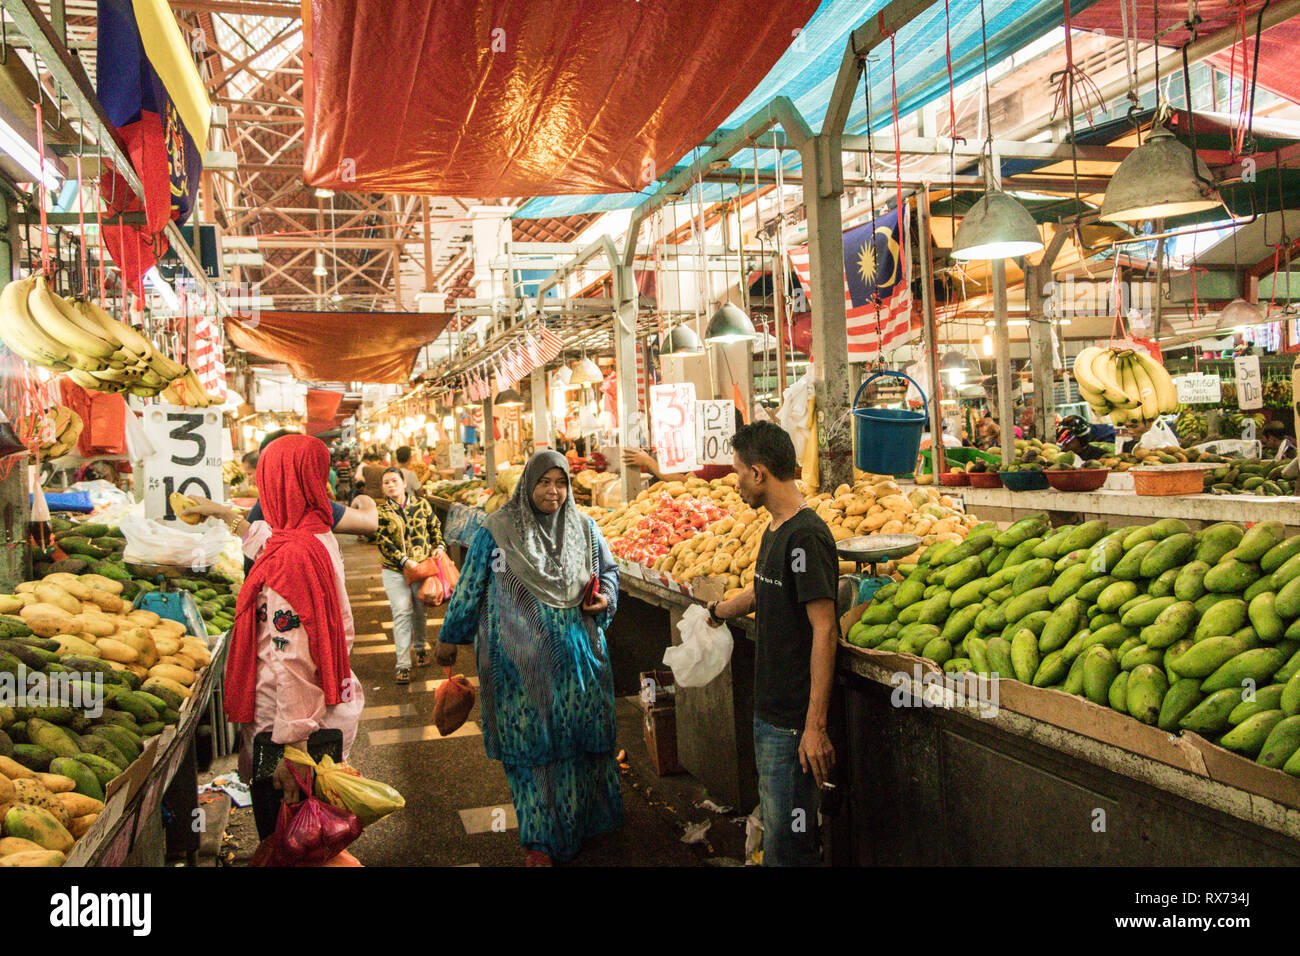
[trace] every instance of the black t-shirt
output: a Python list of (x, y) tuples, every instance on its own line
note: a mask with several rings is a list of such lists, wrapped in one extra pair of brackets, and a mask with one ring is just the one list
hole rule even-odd
[(778, 728), (803, 729), (811, 690), (810, 658), (813, 634), (805, 606), (808, 601), (837, 598), (838, 559), (831, 530), (813, 509), (806, 507), (795, 513), (775, 530), (764, 531), (755, 567), (756, 637), (755, 715)]

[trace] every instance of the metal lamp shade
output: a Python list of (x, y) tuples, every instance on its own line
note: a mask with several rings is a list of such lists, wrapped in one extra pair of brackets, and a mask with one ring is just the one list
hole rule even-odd
[(959, 351), (950, 351), (943, 356), (940, 365), (940, 371), (946, 374), (955, 375), (959, 373), (965, 373), (967, 366), (966, 358)]
[(597, 365), (589, 358), (584, 357), (574, 367), (570, 383), (572, 385), (595, 384), (603, 382), (603, 375)]
[(493, 401), (494, 406), (503, 407), (522, 406), (524, 403), (522, 398), (518, 392), (512, 388), (507, 388), (496, 395)]
[(757, 337), (757, 333), (749, 317), (741, 309), (727, 301), (713, 314), (706, 329), (705, 340), (710, 343), (723, 343), (752, 340)]
[(1266, 320), (1262, 308), (1239, 297), (1231, 301), (1223, 310), (1214, 328), (1219, 332), (1229, 332), (1243, 327), (1262, 324)]
[(1042, 250), (1043, 243), (1033, 218), (1023, 205), (1004, 192), (992, 190), (975, 203), (963, 218), (955, 237), (951, 257), (958, 260), (989, 260), (1011, 258)]
[(660, 353), (667, 356), (699, 354), (703, 352), (703, 346), (694, 330), (685, 325), (679, 325), (668, 333)]
[(1208, 187), (1193, 174), (1193, 161), (1200, 176), (1207, 182), (1213, 182), (1208, 167), (1164, 127), (1152, 132), (1147, 141), (1128, 155), (1114, 173), (1099, 211), (1099, 219), (1110, 222), (1135, 222), (1180, 216), (1221, 206), (1216, 190)]

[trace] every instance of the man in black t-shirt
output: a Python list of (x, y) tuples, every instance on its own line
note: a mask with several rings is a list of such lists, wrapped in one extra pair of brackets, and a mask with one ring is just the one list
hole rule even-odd
[(732, 440), (739, 493), (749, 506), (767, 508), (772, 520), (761, 541), (752, 586), (730, 599), (708, 605), (712, 626), (721, 626), (726, 619), (755, 611), (754, 637), (756, 642), (754, 739), (764, 837), (764, 864), (771, 866), (812, 866), (820, 863), (817, 829), (818, 792), (834, 768), (834, 751), (825, 729), (838, 636), (836, 605), (838, 560), (831, 530), (805, 502), (794, 481), (797, 455), (788, 433), (772, 422), (759, 422), (739, 428)]

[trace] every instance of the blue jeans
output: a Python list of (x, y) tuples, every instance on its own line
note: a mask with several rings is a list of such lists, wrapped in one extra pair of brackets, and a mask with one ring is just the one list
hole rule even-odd
[(385, 568), (382, 572), (383, 585), (391, 605), (397, 668), (410, 668), (412, 647), (418, 652), (426, 648), (426, 615), (424, 603), (416, 596), (422, 582), (408, 583), (403, 573)]
[(755, 716), (754, 721), (754, 743), (763, 831), (763, 860), (765, 866), (820, 866), (821, 862), (817, 830), (818, 790), (813, 774), (803, 772), (797, 753), (802, 731), (772, 725)]

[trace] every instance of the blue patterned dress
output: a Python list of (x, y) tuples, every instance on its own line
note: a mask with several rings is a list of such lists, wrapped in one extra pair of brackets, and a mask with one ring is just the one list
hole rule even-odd
[(604, 635), (616, 609), (619, 571), (609, 548), (589, 517), (597, 544), (602, 593), (610, 598), (610, 606), (595, 618), (578, 608), (560, 609), (540, 604), (499, 559), (493, 566), (498, 545), (486, 527), (476, 533), (440, 630), (439, 641), (456, 644), (475, 643), (480, 687), (482, 728), (487, 756), (503, 763), (515, 805), (522, 845), (566, 862), (576, 856), (586, 838), (620, 827), (623, 815), (615, 752), (616, 742), (612, 670)]

